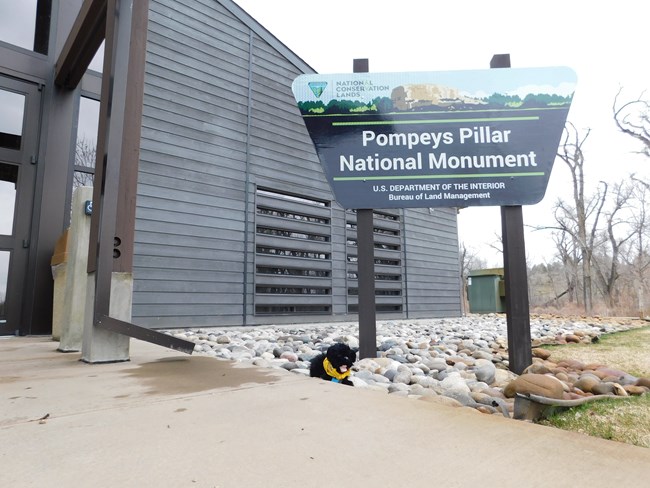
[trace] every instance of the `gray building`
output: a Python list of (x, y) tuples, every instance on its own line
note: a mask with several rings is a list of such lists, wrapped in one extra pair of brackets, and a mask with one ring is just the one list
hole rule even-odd
[[(296, 76), (314, 70), (231, 0), (150, 0), (149, 9), (133, 259), (133, 323), (152, 328), (356, 320), (358, 302), (356, 213), (340, 207), (333, 198), (289, 87)], [(92, 138), (86, 139), (87, 128), (100, 95), (101, 73), (88, 70), (77, 88), (68, 91), (54, 84), (55, 63), (83, 1), (35, 0), (21, 19), (36, 25), (29, 45), (22, 45), (0, 29), (0, 304), (0, 334), (48, 333), (51, 327), (52, 283), (50, 260), (55, 243), (68, 224), (72, 188), (92, 178), (92, 159)], [(374, 211), (376, 301), (378, 318), (458, 316), (461, 312), (456, 209), (422, 209)]]

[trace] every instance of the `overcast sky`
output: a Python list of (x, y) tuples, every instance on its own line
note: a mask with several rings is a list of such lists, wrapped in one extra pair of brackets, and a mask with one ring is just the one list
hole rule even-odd
[[(623, 99), (637, 98), (646, 88), (650, 97), (650, 65), (648, 61), (648, 19), (650, 15), (650, 3), (640, 0), (626, 0), (615, 3), (548, 0), (542, 4), (509, 0), (460, 0), (453, 2), (434, 2), (426, 0), (405, 0), (386, 2), (374, 0), (332, 0), (316, 3), (299, 0), (235, 0), (238, 4), (320, 74), (352, 72), (352, 59), (368, 57), (371, 72), (445, 71), (488, 68), (493, 54), (510, 53), (513, 67), (569, 66), (577, 72), (578, 82), (569, 118), (579, 129), (592, 128), (585, 147), (587, 179), (593, 186), (600, 180), (617, 181), (633, 172), (650, 175), (650, 161), (632, 152), (641, 149), (634, 141), (618, 132), (612, 119), (612, 104), (617, 91), (623, 86)], [(487, 259), (489, 266), (501, 266), (503, 258), (488, 245), (496, 242), (495, 234), (501, 235), (500, 209), (496, 207), (473, 207), (461, 211), (459, 215), (460, 239)], [(569, 198), (570, 173), (560, 160), (556, 160), (544, 200), (536, 205), (524, 207), (524, 225), (551, 224), (551, 207), (558, 197)], [(526, 232), (526, 251), (533, 263), (552, 257), (554, 251), (549, 232)]]

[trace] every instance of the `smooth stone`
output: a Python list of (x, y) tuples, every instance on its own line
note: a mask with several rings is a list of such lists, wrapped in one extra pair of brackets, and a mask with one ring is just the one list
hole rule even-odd
[(421, 362), (416, 365), (418, 369), (419, 369), (426, 375), (430, 374), (431, 371), (429, 367), (423, 363)]
[(366, 358), (361, 360), (360, 360), (355, 363), (355, 367), (360, 370), (366, 370), (374, 373), (381, 369), (381, 364), (376, 360), (381, 358), (374, 359), (370, 358)]
[(482, 413), (489, 414), (495, 414), (499, 411), (497, 409), (491, 406), (487, 405), (479, 404), (475, 409), (480, 412)]
[(555, 378), (551, 376), (536, 374), (524, 374), (507, 384), (504, 390), (504, 395), (509, 398), (513, 398), (516, 393), (525, 394), (534, 394), (546, 397), (559, 399), (563, 398), (563, 386), (561, 382)]
[(440, 358), (435, 358), (433, 359), (423, 361), (423, 362), (426, 366), (430, 368), (430, 370), (444, 371), (446, 370), (448, 366), (445, 360)]
[(496, 372), (496, 368), (494, 364), (489, 360), (485, 359), (477, 359), (474, 368), (474, 373), (478, 381), (483, 382), (489, 385), (490, 384), (494, 383)]
[(493, 355), (492, 354), (485, 351), (479, 350), (472, 352), (471, 356), (475, 359), (479, 360), (480, 359), (492, 361), (493, 357)]
[(270, 368), (271, 366), (271, 364), (267, 359), (257, 358), (253, 361), (253, 365), (261, 367)]
[(285, 351), (281, 353), (280, 358), (280, 359), (284, 359), (290, 362), (296, 363), (294, 362), (298, 361), (298, 355), (293, 352)]
[(560, 373), (555, 373), (556, 378), (560, 379), (559, 380), (564, 382), (567, 383), (569, 382), (569, 376), (566, 374), (562, 372), (558, 372)]
[(518, 376), (514, 373), (513, 373), (506, 369), (497, 368), (495, 374), (495, 381), (493, 382), (493, 386), (498, 387), (503, 387)]
[(438, 384), (437, 380), (429, 376), (414, 376), (412, 379), (413, 382), (426, 388), (432, 388)]
[(488, 395), (491, 397), (495, 398), (506, 399), (505, 395), (504, 395), (502, 390), (495, 388), (491, 387), (481, 390), (480, 392)]
[(357, 371), (354, 376), (364, 381), (372, 380), (374, 375), (374, 374), (371, 370), (363, 369), (364, 370)]
[(600, 379), (594, 375), (590, 374), (584, 374), (573, 384), (574, 388), (577, 388), (585, 392), (593, 392), (594, 387), (595, 387), (601, 383)]
[[(380, 368), (391, 369), (397, 370), (397, 369), (401, 363), (398, 362), (390, 358), (384, 357), (378, 357), (380, 358), (375, 358), (371, 360), (380, 366)], [(364, 361), (366, 360), (361, 360)]]
[(470, 389), (465, 381), (458, 372), (452, 372), (444, 379), (440, 382), (440, 386), (443, 391), (448, 391), (457, 390), (469, 395)]
[(386, 369), (388, 370), (384, 371), (382, 375), (388, 379), (389, 381), (393, 381), (395, 377), (397, 374), (397, 370), (395, 369)]
[(547, 359), (551, 356), (551, 352), (546, 349), (536, 347), (532, 349), (532, 356), (538, 358), (545, 360)]
[(526, 374), (544, 374), (551, 373), (551, 371), (545, 364), (541, 363), (533, 363), (524, 370), (525, 375)]
[(490, 396), (484, 393), (478, 392), (471, 392), (470, 395), (472, 399), (476, 402), (480, 404), (487, 405), (492, 405), (494, 401), (494, 399)]
[(392, 382), (385, 376), (377, 373), (373, 373), (371, 377), (372, 380), (377, 383), (384, 383), (388, 384)]
[(640, 386), (650, 388), (650, 378), (642, 377), (639, 377), (635, 383), (635, 386)]
[(398, 383), (410, 384), (412, 376), (413, 376), (411, 372), (412, 371), (406, 370), (398, 371), (395, 375), (392, 380), (393, 382)]
[(602, 382), (595, 385), (590, 392), (596, 395), (600, 395), (615, 394), (616, 390), (615, 384), (610, 382)]
[(635, 396), (642, 395), (650, 391), (650, 388), (644, 386), (630, 385), (624, 385), (623, 387), (629, 395), (633, 395)]
[(465, 406), (474, 407), (478, 404), (471, 398), (470, 393), (457, 389), (445, 389), (442, 391), (442, 395), (452, 398), (456, 400)]
[(490, 387), (489, 386), (489, 385), (483, 382), (479, 381), (468, 381), (468, 385), (471, 391), (473, 392), (477, 391), (478, 392), (482, 392)]

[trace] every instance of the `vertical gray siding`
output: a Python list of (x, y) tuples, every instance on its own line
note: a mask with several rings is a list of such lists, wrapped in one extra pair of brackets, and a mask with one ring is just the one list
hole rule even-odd
[(456, 316), (460, 314), (461, 307), (460, 298), (460, 272), (458, 247), (457, 218), (455, 209), (409, 209), (405, 211), (406, 259), (408, 310), (409, 316), (413, 318)]
[(134, 321), (157, 326), (240, 324), (242, 320), (245, 185), (244, 172), (247, 146), (248, 66), (248, 29), (226, 12), (217, 1), (199, 1), (153, 0), (150, 7), (150, 13), (141, 152), (136, 220), (136, 255), (134, 261)]
[[(350, 224), (356, 220), (335, 203), (291, 93), (291, 82), (306, 66), (229, 2), (212, 0), (151, 0), (136, 222), (133, 322), (152, 327), (210, 326), (356, 319), (347, 312), (356, 299), (347, 292), (357, 284), (350, 278), (355, 266), (347, 257), (356, 251), (347, 244), (356, 235)], [(389, 317), (460, 315), (455, 211), (392, 211), (401, 216), (400, 222), (375, 225), (397, 228), (396, 235), (376, 234), (377, 239), (397, 244), (399, 251), (378, 251), (377, 255), (399, 256), (399, 282), (378, 283), (378, 289), (400, 289), (400, 293), (378, 297), (378, 303), (399, 305), (400, 310)], [(261, 247), (330, 249), (329, 259), (318, 261), (297, 257), (263, 255), (256, 251)], [(267, 213), (259, 208), (265, 207), (309, 215), (327, 215), (329, 223), (306, 223), (281, 213)], [(313, 242), (280, 235), (281, 231), (329, 233), (327, 242)], [(327, 202), (323, 208), (279, 199), (258, 189)], [(292, 313), (269, 315), (274, 310), (328, 307), (328, 313), (308, 314)], [(396, 272), (395, 266), (379, 265), (377, 273)], [(296, 276), (295, 270), (317, 270), (310, 276)], [(292, 272), (272, 274), (284, 266)], [(282, 289), (291, 290), (292, 296), (275, 292)]]

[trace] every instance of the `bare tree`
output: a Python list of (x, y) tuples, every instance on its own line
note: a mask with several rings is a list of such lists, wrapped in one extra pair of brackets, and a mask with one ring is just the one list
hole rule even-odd
[(73, 180), (73, 188), (76, 188), (80, 186), (93, 186), (93, 172), (84, 171), (85, 168), (94, 168), (96, 163), (96, 146), (94, 142), (82, 137), (77, 140), (75, 151), (75, 168)]
[(503, 253), (503, 240), (502, 235), (498, 233), (494, 233), (494, 240), (490, 243), (485, 244), (490, 248), (497, 252), (497, 253), (502, 255)]
[(635, 229), (630, 227), (628, 216), (619, 216), (630, 206), (630, 200), (634, 190), (634, 184), (621, 182), (614, 185), (611, 193), (613, 202), (611, 208), (603, 213), (606, 226), (603, 241), (609, 243), (609, 249), (605, 251), (600, 259), (593, 259), (597, 279), (608, 307), (612, 309), (615, 305), (617, 296), (617, 281), (620, 277), (619, 273), (621, 254), (623, 247), (635, 234)]
[(633, 194), (635, 211), (633, 212), (631, 225), (634, 232), (634, 241), (632, 246), (632, 250), (626, 262), (629, 266), (630, 272), (633, 278), (633, 292), (637, 298), (637, 306), (638, 310), (641, 314), (645, 314), (645, 297), (647, 293), (647, 280), (646, 275), (650, 266), (650, 258), (646, 243), (649, 238), (650, 230), (650, 186), (647, 182), (637, 179), (633, 174), (630, 179), (634, 184), (634, 189)]
[[(557, 156), (565, 163), (571, 172), (573, 189), (573, 199), (574, 207), (559, 199), (555, 209), (555, 217), (560, 229), (564, 232), (568, 232), (576, 241), (579, 247), (582, 264), (583, 300), (586, 314), (591, 314), (593, 306), (592, 299), (592, 278), (591, 265), (598, 224), (607, 193), (607, 185), (601, 186), (593, 197), (586, 199), (585, 194), (584, 165), (585, 161), (583, 147), (590, 133), (590, 128), (582, 136), (572, 123), (567, 123), (564, 130), (562, 142)], [(591, 229), (587, 229), (588, 220), (591, 216)]]
[(477, 252), (466, 247), (464, 243), (461, 243), (460, 251), (461, 281), (462, 289), (461, 291), (463, 310), (467, 312), (470, 310), (467, 301), (467, 280), (472, 270), (484, 268), (486, 267), (486, 263), (484, 259), (480, 258)]
[(636, 139), (642, 143), (643, 147), (640, 153), (650, 158), (650, 100), (643, 98), (646, 92), (642, 92), (638, 99), (619, 104), (619, 97), (622, 91), (622, 87), (615, 96), (613, 108), (614, 119), (619, 129), (624, 133)]
[(578, 285), (578, 269), (580, 258), (576, 241), (569, 233), (554, 231), (552, 235), (562, 266), (563, 274), (565, 282), (565, 290), (561, 293), (555, 296), (555, 301), (567, 294), (569, 303), (574, 303), (576, 300), (576, 289)]

